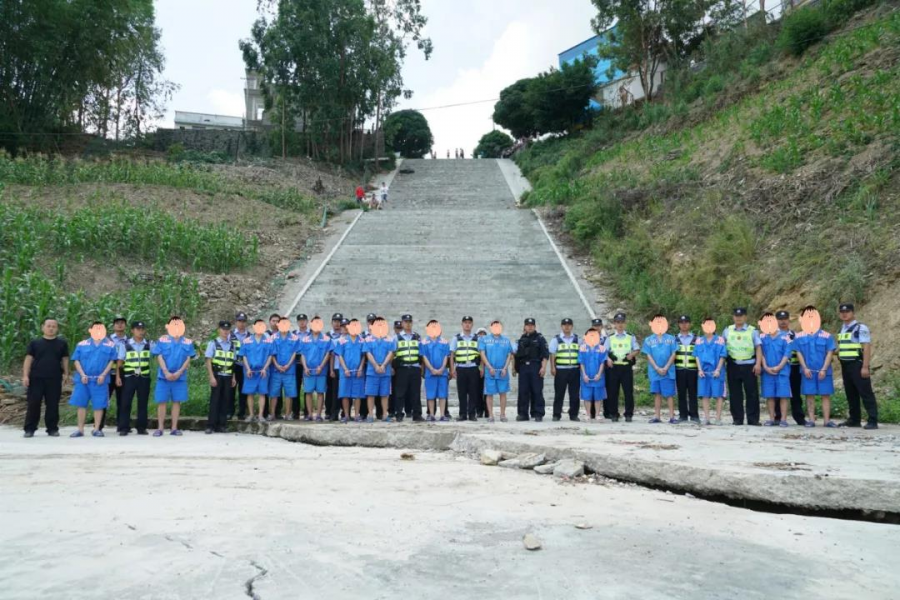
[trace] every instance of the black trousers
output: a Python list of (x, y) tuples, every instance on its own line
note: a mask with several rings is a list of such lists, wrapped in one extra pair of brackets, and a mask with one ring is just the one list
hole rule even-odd
[[(801, 383), (802, 377), (800, 364), (790, 365), (791, 409), (792, 416), (797, 425), (804, 425), (806, 421), (801, 390)], [(788, 418), (781, 414), (780, 402), (775, 402), (774, 413), (774, 420), (779, 421)]]
[(225, 431), (227, 420), (227, 411), (229, 406), (233, 406), (234, 398), (234, 389), (231, 385), (232, 380), (232, 376), (227, 374), (216, 374), (215, 378), (217, 383), (215, 387), (210, 386), (210, 397), (207, 424), (207, 428), (216, 431)]
[(604, 404), (606, 418), (619, 418), (619, 398), (620, 388), (624, 396), (624, 416), (628, 418), (633, 417), (634, 409), (634, 389), (632, 365), (628, 364), (624, 365), (614, 365), (606, 371), (607, 400)]
[(338, 390), (339, 380), (337, 376), (337, 372), (335, 372), (335, 377), (331, 377), (331, 375), (326, 373), (325, 415), (325, 419), (337, 420), (342, 407), (338, 398)]
[(569, 368), (561, 368), (557, 367), (556, 374), (554, 378), (554, 391), (553, 418), (561, 418), (564, 399), (567, 390), (569, 397), (569, 417), (573, 419), (578, 417), (579, 411), (581, 374), (579, 367)]
[(391, 385), (388, 406), (389, 414), (395, 417), (397, 416), (396, 391), (397, 387), (397, 375), (398, 367), (392, 364)]
[(877, 404), (870, 378), (863, 378), (861, 375), (862, 361), (841, 361), (842, 377), (848, 402), (849, 418), (850, 422), (861, 423), (862, 419), (860, 401), (861, 401), (868, 415), (868, 423), (878, 423), (878, 411)]
[(136, 427), (138, 431), (146, 431), (148, 426), (148, 406), (150, 390), (151, 378), (138, 376), (123, 376), (122, 399), (117, 408), (117, 430), (121, 432), (128, 432), (131, 428), (131, 417), (132, 403), (136, 393), (138, 399)]
[(415, 418), (420, 418), (422, 413), (421, 398), (421, 370), (419, 365), (408, 367), (398, 367), (396, 375), (395, 406), (394, 412), (396, 417), (401, 418), (405, 415)]
[[(118, 412), (122, 399), (122, 388), (116, 386), (116, 379), (115, 372), (111, 371), (109, 375), (109, 397), (111, 401), (114, 394), (115, 396), (115, 405)], [(102, 412), (99, 429), (102, 431), (106, 422), (107, 414), (107, 410), (105, 407)]]
[(679, 417), (682, 421), (688, 418), (699, 420), (698, 393), (698, 371), (690, 369), (676, 369), (676, 382), (678, 398), (679, 413)]
[(483, 389), (478, 367), (457, 367), (456, 371), (457, 377), (457, 388), (459, 403), (459, 417), (475, 417), (476, 413)]
[(24, 431), (32, 433), (36, 431), (40, 422), (42, 403), (46, 404), (45, 420), (46, 432), (51, 433), (58, 431), (59, 415), (59, 407), (62, 385), (62, 375), (58, 377), (50, 378), (31, 378), (26, 396), (27, 405)]
[(518, 385), (517, 408), (518, 415), (527, 418), (530, 412), (530, 417), (543, 417), (545, 413), (545, 402), (543, 394), (543, 387), (544, 379), (539, 374), (541, 363), (540, 359), (521, 363), (517, 366), (518, 374)]
[(758, 378), (753, 372), (754, 364), (741, 365), (730, 362), (727, 366), (727, 377), (729, 392), (729, 401), (730, 411), (734, 420), (735, 424), (743, 424), (745, 415), (744, 402), (746, 397), (746, 415), (747, 423), (751, 425), (759, 424), (759, 397)]
[[(232, 404), (228, 406), (227, 416), (230, 417), (237, 414), (238, 419), (244, 419), (247, 415), (247, 395), (240, 392), (243, 387), (244, 377), (244, 368), (241, 366), (234, 369), (233, 372), (236, 382), (236, 386), (232, 398)], [(235, 401), (238, 404), (236, 412), (235, 410)]]

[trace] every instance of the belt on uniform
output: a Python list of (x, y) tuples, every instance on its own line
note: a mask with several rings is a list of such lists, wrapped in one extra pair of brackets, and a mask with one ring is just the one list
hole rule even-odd
[(232, 377), (233, 373), (217, 372), (214, 374), (218, 377)]
[(471, 368), (478, 367), (477, 363), (471, 362), (469, 363), (456, 363), (456, 367), (459, 368)]
[(561, 366), (557, 365), (556, 368), (558, 370), (569, 370), (578, 369), (579, 367), (578, 365), (566, 366)]
[(406, 364), (398, 365), (399, 368), (420, 368), (420, 365), (417, 363), (413, 364)]
[(150, 375), (148, 375), (144, 376), (138, 373), (132, 373), (130, 374), (124, 374), (125, 379), (126, 378), (133, 377), (142, 377), (148, 379), (150, 379)]

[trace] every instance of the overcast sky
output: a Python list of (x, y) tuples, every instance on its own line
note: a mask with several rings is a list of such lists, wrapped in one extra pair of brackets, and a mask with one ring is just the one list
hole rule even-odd
[[(425, 61), (415, 47), (410, 48), (404, 70), (405, 86), (414, 92), (412, 99), (403, 101), (402, 107), (422, 109), (435, 136), (435, 150), (443, 157), (450, 148), (462, 147), (469, 155), (481, 135), (491, 130), (493, 101), (504, 87), (523, 77), (531, 76), (556, 64), (557, 54), (591, 36), (590, 19), (594, 12), (590, 0), (422, 0), (423, 11), (429, 18), (427, 32), (435, 45), (431, 60)], [(169, 106), (168, 114), (161, 126), (172, 127), (175, 109), (243, 117), (244, 68), (237, 42), (247, 36), (256, 14), (256, 0), (156, 0), (156, 21), (162, 32), (162, 43), (166, 57), (166, 78), (181, 85)], [(439, 109), (433, 107), (482, 100), (491, 100), (470, 106)]]

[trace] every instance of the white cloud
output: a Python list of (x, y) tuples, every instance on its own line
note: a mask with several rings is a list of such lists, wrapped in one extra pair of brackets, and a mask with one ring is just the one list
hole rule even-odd
[(230, 91), (219, 89), (214, 89), (207, 93), (206, 100), (212, 108), (214, 114), (240, 117), (244, 115), (245, 109), (245, 102), (243, 92)]

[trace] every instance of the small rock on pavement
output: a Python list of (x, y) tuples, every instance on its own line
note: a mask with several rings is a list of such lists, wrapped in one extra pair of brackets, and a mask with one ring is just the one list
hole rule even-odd
[(541, 541), (535, 536), (530, 533), (524, 536), (523, 541), (525, 548), (530, 551), (540, 550), (542, 547)]
[(288, 273), (286, 276), (287, 279), (294, 279), (298, 277), (299, 276), (299, 272), (295, 270)]
[(486, 449), (481, 452), (480, 457), (480, 461), (482, 465), (490, 466), (494, 466), (498, 464), (503, 457), (502, 452), (498, 450)]
[(578, 529), (583, 530), (585, 530), (592, 529), (592, 525), (585, 523), (579, 523), (574, 526)]
[(546, 460), (545, 454), (527, 453), (516, 457), (519, 462), (519, 468), (524, 469), (532, 469), (544, 463)]
[(509, 459), (500, 462), (499, 465), (500, 467), (517, 469), (521, 467), (521, 462), (517, 459)]
[(413, 460), (415, 459), (415, 455), (411, 453), (405, 452), (400, 454), (400, 458), (403, 460)]
[(566, 459), (559, 462), (554, 469), (553, 474), (558, 477), (566, 477), (571, 478), (583, 475), (584, 473), (584, 464), (583, 462), (571, 459)]
[(534, 472), (540, 474), (545, 475), (553, 473), (558, 463), (551, 463), (540, 465), (533, 468)]

